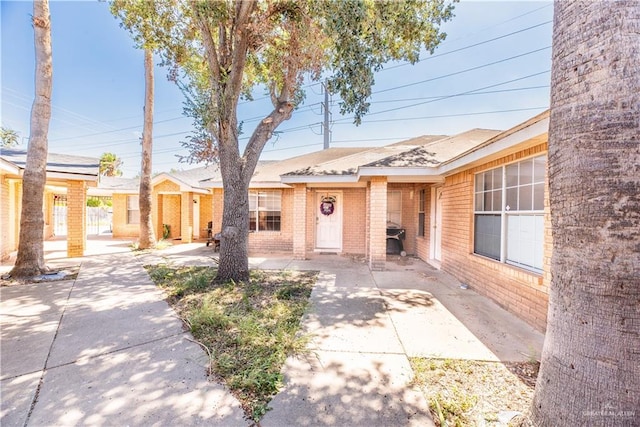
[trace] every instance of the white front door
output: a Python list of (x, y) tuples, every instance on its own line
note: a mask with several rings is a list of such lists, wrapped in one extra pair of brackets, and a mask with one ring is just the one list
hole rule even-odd
[(431, 254), (432, 254), (431, 258), (441, 262), (442, 223), (442, 187), (438, 187), (434, 189), (432, 187), (432, 215)]
[(342, 207), (341, 192), (317, 192), (315, 209), (316, 221), (316, 250), (323, 250), (340, 251), (342, 248)]

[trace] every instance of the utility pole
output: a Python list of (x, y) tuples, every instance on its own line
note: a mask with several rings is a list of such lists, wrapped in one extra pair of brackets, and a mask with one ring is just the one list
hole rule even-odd
[(323, 130), (324, 140), (324, 150), (330, 148), (330, 138), (329, 115), (330, 117), (329, 110), (329, 94), (327, 85), (326, 81), (322, 85), (324, 92), (324, 104), (323, 102), (324, 116)]

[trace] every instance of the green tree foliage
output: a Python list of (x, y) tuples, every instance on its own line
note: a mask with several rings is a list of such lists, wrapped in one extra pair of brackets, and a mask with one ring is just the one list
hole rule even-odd
[(100, 156), (99, 173), (103, 176), (114, 177), (123, 175), (121, 169), (122, 163), (121, 159), (117, 157), (114, 153), (106, 152)]
[(14, 130), (7, 127), (2, 126), (0, 129), (0, 147), (11, 147), (15, 146), (19, 144), (19, 137), (18, 133)]
[[(289, 118), (304, 96), (302, 84), (307, 80), (327, 79), (330, 90), (341, 97), (340, 113), (354, 113), (356, 125), (367, 112), (375, 73), (388, 61), (399, 60), (415, 62), (424, 48), (431, 53), (445, 37), (439, 26), (452, 17), (453, 5), (443, 0), (414, 0), (392, 1), (354, 0), (335, 1), (315, 0), (232, 1), (164, 0), (151, 1), (113, 0), (111, 10), (121, 21), (122, 26), (131, 32), (140, 47), (152, 47), (171, 69), (170, 77), (181, 85), (187, 97), (187, 113), (194, 117), (197, 130), (187, 144), (195, 160), (219, 161), (225, 197), (223, 212), (221, 251), (218, 279), (248, 280), (247, 236), (248, 222), (248, 186), (263, 147), (280, 124)], [(241, 130), (236, 113), (240, 97), (251, 99), (254, 88), (266, 88), (271, 96), (272, 108), (251, 132), (244, 152), (240, 153), (238, 138)]]

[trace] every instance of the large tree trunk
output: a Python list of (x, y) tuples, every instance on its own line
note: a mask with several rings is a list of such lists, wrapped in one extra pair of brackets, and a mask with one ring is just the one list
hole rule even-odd
[(154, 97), (154, 89), (153, 52), (148, 49), (144, 49), (145, 78), (145, 92), (144, 125), (142, 142), (141, 173), (139, 192), (140, 226), (139, 249), (146, 249), (155, 246), (156, 241), (153, 227), (151, 211), (152, 209), (152, 192), (151, 185), (152, 163), (152, 139), (153, 119)]
[(23, 176), (23, 190), (18, 253), (16, 263), (10, 274), (14, 277), (24, 277), (35, 276), (47, 270), (44, 263), (43, 244), (44, 218), (43, 210), (48, 144), (48, 131), (51, 114), (52, 66), (50, 16), (48, 0), (34, 1), (32, 18), (35, 36), (36, 69), (35, 76), (35, 96), (31, 114), (30, 135), (25, 170)]
[(636, 425), (640, 416), (640, 112), (640, 2), (634, 1), (556, 1), (555, 6), (553, 41), (552, 88), (549, 145), (550, 202), (553, 236), (548, 325), (541, 366), (532, 407), (532, 421), (539, 426)]
[[(237, 140), (234, 145), (233, 140), (220, 144), (220, 167), (223, 183), (223, 212), (219, 264), (216, 280), (224, 282), (229, 280), (244, 281), (249, 280), (248, 253), (248, 228), (249, 222), (248, 187), (249, 181), (243, 178), (246, 166), (239, 155)], [(235, 135), (228, 138), (238, 138)], [(254, 173), (252, 168), (250, 176)]]

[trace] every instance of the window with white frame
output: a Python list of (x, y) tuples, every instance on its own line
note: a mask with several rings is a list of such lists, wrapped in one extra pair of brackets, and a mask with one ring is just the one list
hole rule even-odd
[(474, 227), (474, 253), (538, 272), (542, 270), (544, 230), (544, 193), (546, 162), (546, 156), (540, 156), (475, 174)]
[(402, 218), (401, 191), (387, 191), (387, 221), (400, 225), (402, 224)]
[(419, 192), (419, 196), (418, 219), (418, 236), (425, 236), (425, 214), (426, 194), (426, 190), (422, 188)]
[(249, 231), (280, 231), (281, 227), (281, 191), (249, 191)]
[(127, 195), (127, 224), (139, 224), (140, 222), (139, 199), (139, 195)]

